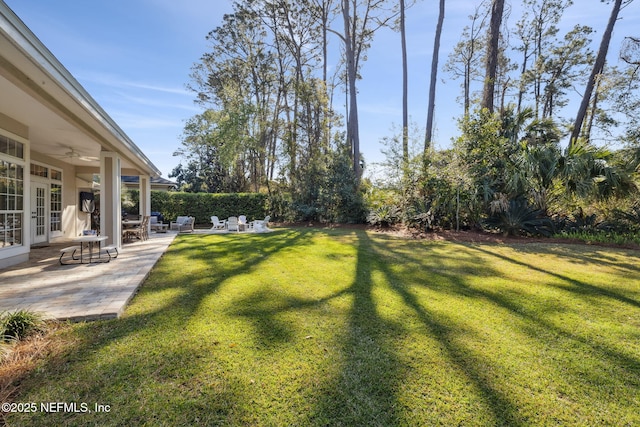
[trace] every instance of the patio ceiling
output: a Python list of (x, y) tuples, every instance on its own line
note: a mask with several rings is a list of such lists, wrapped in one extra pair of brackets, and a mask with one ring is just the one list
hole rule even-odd
[[(29, 136), (32, 150), (61, 161), (79, 166), (94, 166), (99, 167), (99, 157), (102, 146), (93, 140), (89, 136), (18, 88), (4, 77), (0, 76), (0, 91), (3, 95), (0, 99), (0, 112), (29, 127)], [(72, 152), (77, 153), (78, 156), (64, 154)]]

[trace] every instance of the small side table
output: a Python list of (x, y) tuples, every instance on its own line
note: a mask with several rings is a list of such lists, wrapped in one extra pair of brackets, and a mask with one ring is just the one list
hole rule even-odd
[(157, 233), (166, 233), (168, 228), (169, 224), (160, 223), (156, 223), (150, 225), (152, 229), (153, 230)]

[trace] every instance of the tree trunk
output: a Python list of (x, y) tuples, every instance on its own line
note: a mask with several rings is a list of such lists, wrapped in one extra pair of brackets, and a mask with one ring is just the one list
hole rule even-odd
[(499, 51), (499, 42), (500, 30), (504, 8), (504, 0), (493, 0), (489, 32), (489, 39), (487, 49), (486, 70), (483, 95), (481, 107), (488, 109), (492, 114), (494, 110), (494, 93), (497, 70)]
[(470, 109), (470, 96), (471, 74), (471, 65), (469, 61), (465, 66), (464, 85), (464, 117), (468, 117)]
[(342, 0), (342, 11), (344, 23), (345, 54), (349, 97), (349, 113), (347, 121), (347, 138), (351, 145), (351, 150), (354, 172), (359, 181), (362, 172), (360, 166), (360, 149), (359, 134), (356, 81), (357, 75), (355, 52), (356, 41), (355, 40), (355, 30), (352, 32), (350, 6), (350, 0)]
[(323, 3), (321, 11), (322, 15), (321, 17), (322, 23), (322, 46), (323, 68), (323, 81), (328, 88), (327, 74), (328, 64), (328, 4)]
[(407, 51), (406, 37), (405, 18), (405, 0), (400, 0), (400, 28), (401, 38), (402, 60), (402, 77), (403, 81), (402, 98), (402, 135), (403, 157), (403, 164), (406, 168), (409, 162), (409, 151), (408, 147), (409, 143), (408, 125), (408, 74)]
[(576, 118), (569, 143), (570, 148), (576, 141), (580, 134), (596, 81), (603, 70), (613, 29), (622, 4), (622, 0), (615, 0), (613, 8), (605, 31), (602, 38), (598, 53), (581, 102)]
[(430, 83), (428, 107), (427, 120), (425, 140), (424, 153), (426, 159), (429, 148), (430, 149), (433, 136), (433, 124), (435, 105), (435, 98), (437, 78), (439, 52), (441, 36), (445, 12), (445, 0), (440, 0), (439, 5), (439, 15), (435, 35), (431, 69)]
[(592, 98), (590, 113), (588, 122), (585, 133), (585, 139), (590, 140), (591, 133), (595, 119), (597, 106), (598, 104), (599, 96), (598, 96), (601, 83), (601, 79), (598, 77), (595, 89), (595, 93)]
[(521, 70), (521, 78), (520, 85), (518, 93), (517, 110), (518, 115), (522, 110), (522, 103), (524, 95), (525, 90), (522, 81), (524, 77), (527, 70), (528, 54), (528, 45), (525, 45), (523, 51), (523, 60)]

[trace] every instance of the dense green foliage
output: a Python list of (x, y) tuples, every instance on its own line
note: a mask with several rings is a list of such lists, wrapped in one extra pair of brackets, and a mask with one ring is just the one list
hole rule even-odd
[(550, 218), (546, 218), (541, 211), (531, 207), (525, 198), (517, 200), (510, 200), (508, 204), (503, 208), (493, 213), (486, 219), (485, 223), (487, 227), (499, 230), (506, 235), (537, 235), (550, 236), (554, 233), (553, 223)]
[(249, 220), (262, 219), (269, 214), (267, 210), (267, 195), (258, 193), (223, 194), (203, 193), (191, 193), (173, 192), (151, 191), (151, 206), (153, 211), (158, 211), (162, 213), (166, 221), (173, 221), (178, 216), (194, 216), (197, 224), (210, 224), (210, 217), (214, 215), (222, 219), (231, 216), (246, 215)]
[[(360, 223), (364, 222), (366, 211), (361, 187), (352, 169), (349, 157), (343, 146), (342, 150), (329, 153), (319, 161), (313, 162), (301, 167), (302, 174), (298, 179), (298, 185), (290, 190), (290, 202), (284, 205), (283, 218), (292, 221), (316, 221), (332, 223)], [(287, 186), (279, 186), (281, 190)]]
[[(580, 223), (599, 223), (602, 227), (622, 233), (636, 233), (639, 229), (634, 224), (638, 217), (636, 198), (638, 194), (637, 163), (632, 150), (610, 151), (579, 140), (562, 150), (560, 146), (560, 132), (551, 119), (536, 120), (532, 110), (524, 110), (518, 114), (511, 108), (491, 115), (487, 110), (477, 111), (461, 120), (462, 134), (452, 150), (432, 151), (426, 158), (420, 154), (402, 168), (398, 167), (398, 139), (389, 140), (388, 163), (382, 185), (388, 190), (384, 199), (368, 198), (373, 209), (369, 219), (372, 223), (402, 223), (424, 229), (453, 228), (489, 228), (506, 234), (541, 235), (573, 231), (577, 227), (588, 232)], [(394, 212), (394, 221), (380, 220), (385, 214)], [(392, 169), (399, 171), (395, 176), (390, 173)]]
[[(383, 1), (360, 3), (344, 15), (336, 3), (313, 4), (306, 2), (258, 2), (247, 0), (235, 0), (233, 4), (234, 13), (225, 15), (222, 22), (209, 33), (210, 48), (192, 68), (190, 87), (203, 111), (186, 122), (181, 147), (175, 152), (184, 160), (171, 173), (183, 192), (264, 192), (269, 194), (273, 213), (279, 218), (294, 221), (363, 222), (366, 214), (360, 187), (363, 160), (359, 152), (355, 81), (360, 75), (360, 63), (366, 59), (365, 52), (376, 29), (389, 19)], [(346, 115), (347, 129), (343, 128), (342, 116), (335, 111), (334, 102), (346, 66), (349, 70), (350, 114)], [(350, 63), (336, 59), (346, 51), (328, 40), (341, 31), (331, 26), (340, 17), (350, 32), (342, 38), (350, 49)]]
[(17, 310), (17, 311), (0, 314), (0, 341), (21, 340), (41, 330), (43, 323), (43, 317), (37, 313), (27, 310)]
[[(177, 216), (191, 216), (195, 217), (197, 225), (209, 224), (211, 216), (215, 215), (222, 219), (231, 216), (246, 215), (249, 220), (262, 219), (267, 215), (273, 215), (268, 195), (260, 193), (196, 193), (151, 191), (151, 210), (162, 214), (166, 222), (175, 220)], [(129, 202), (125, 205), (123, 201), (123, 207), (127, 213), (137, 215), (139, 211), (138, 204), (138, 190), (128, 190), (124, 198)]]
[(56, 337), (65, 346), (22, 381), (15, 402), (80, 402), (108, 404), (111, 412), (72, 413), (14, 413), (7, 416), (7, 425), (49, 426), (53, 425), (182, 426), (206, 425), (303, 426), (452, 426), (639, 425), (638, 400), (640, 388), (640, 345), (637, 334), (640, 317), (640, 271), (637, 252), (582, 245), (529, 244), (525, 245), (466, 244), (397, 238), (357, 230), (297, 228), (252, 235), (179, 235), (149, 276), (121, 319), (70, 325)]
[[(574, 5), (572, 1), (523, 0), (519, 5), (515, 26), (503, 25), (502, 34), (489, 46), (487, 42), (488, 16), (493, 27), (494, 11), (503, 1), (479, 2), (444, 68), (453, 79), (461, 81), (463, 111), (459, 117), (460, 134), (450, 149), (414, 153), (414, 158), (398, 164), (397, 150), (389, 150), (381, 184), (387, 198), (372, 197), (370, 222), (383, 224), (391, 221), (425, 229), (450, 228), (487, 228), (508, 234), (544, 234), (570, 232), (583, 214), (612, 232), (628, 233), (628, 223), (619, 219), (634, 217), (634, 203), (638, 194), (638, 138), (637, 125), (638, 85), (636, 77), (639, 41), (629, 37), (622, 49), (624, 63), (614, 66), (613, 61), (605, 66), (602, 53), (608, 49), (610, 31), (603, 32), (599, 54), (594, 56), (591, 38), (595, 29), (582, 25), (563, 25), (563, 14)], [(574, 121), (565, 115), (577, 113), (571, 108), (572, 90), (586, 86), (585, 96)], [(488, 82), (488, 53), (498, 48), (496, 78)], [(479, 108), (478, 98), (489, 82), (493, 87), (490, 93), (484, 92), (482, 106), (490, 105), (496, 108)], [(614, 18), (621, 9), (619, 0), (610, 10)], [(611, 29), (616, 20), (609, 19)]]

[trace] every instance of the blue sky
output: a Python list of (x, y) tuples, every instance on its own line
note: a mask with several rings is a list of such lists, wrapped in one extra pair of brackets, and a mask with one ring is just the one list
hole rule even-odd
[[(206, 34), (221, 23), (223, 14), (232, 12), (231, 2), (220, 0), (112, 0), (108, 1), (64, 0), (53, 1), (33, 0), (4, 0), (164, 174), (165, 179), (181, 159), (172, 155), (180, 145), (180, 138), (185, 121), (201, 111), (193, 102), (194, 94), (186, 90), (191, 66), (207, 51)], [(359, 82), (359, 105), (363, 154), (369, 163), (382, 161), (380, 138), (393, 134), (392, 126), (401, 124), (401, 94), (400, 43), (398, 34), (384, 29), (377, 35), (362, 72), (363, 80)], [(408, 12), (407, 23), (410, 70), (410, 119), (424, 128), (433, 36), (438, 10), (435, 0), (420, 0)], [(446, 147), (458, 133), (456, 119), (462, 110), (455, 100), (460, 94), (459, 82), (449, 81), (441, 83), (447, 76), (440, 70), (437, 92), (435, 141), (437, 146)], [(576, 0), (577, 5), (572, 6), (565, 15), (564, 22), (567, 28), (579, 23), (593, 26), (597, 32), (593, 37), (596, 51), (610, 12), (610, 6), (597, 0)], [(458, 40), (476, 1), (462, 0), (448, 0), (439, 64), (444, 64), (452, 47)], [(617, 57), (619, 42), (625, 35), (639, 35), (632, 25), (640, 20), (639, 5), (634, 3), (623, 12), (623, 18), (617, 25), (609, 56), (613, 62)], [(512, 26), (519, 17), (515, 7), (509, 22)]]

